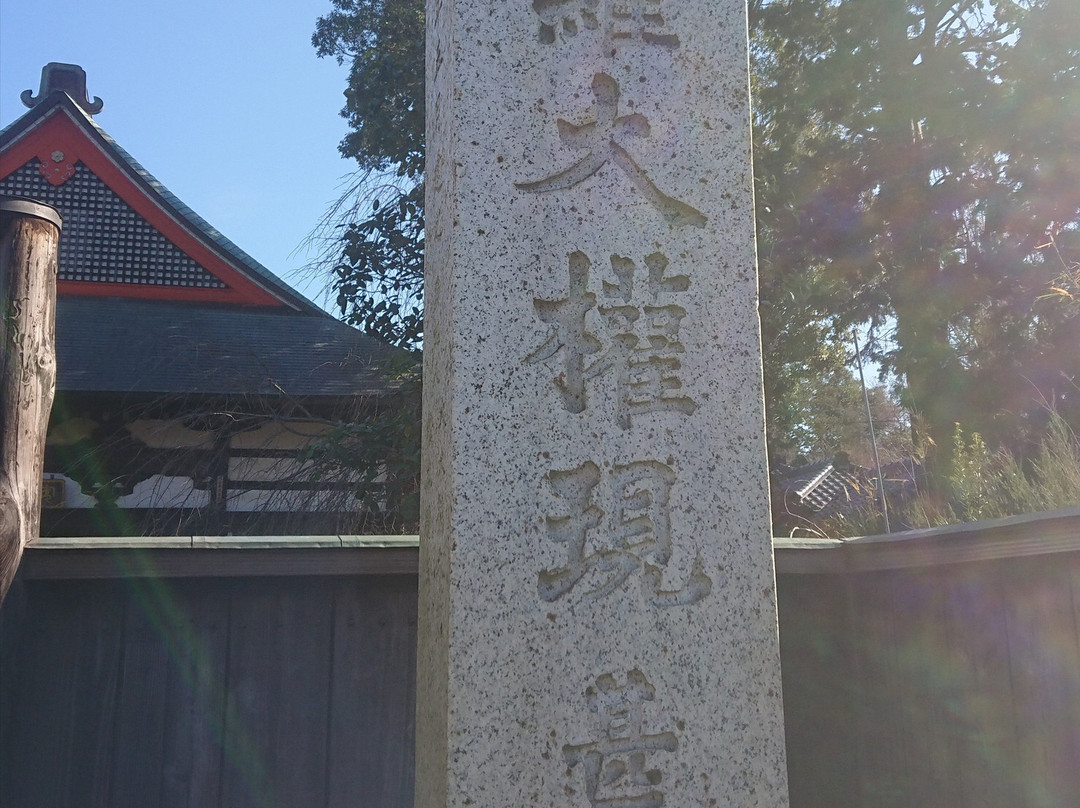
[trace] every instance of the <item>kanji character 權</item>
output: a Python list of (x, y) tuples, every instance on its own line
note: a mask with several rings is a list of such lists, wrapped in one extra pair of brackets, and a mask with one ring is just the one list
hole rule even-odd
[(586, 327), (586, 313), (596, 305), (596, 296), (587, 290), (590, 265), (588, 257), (582, 252), (577, 251), (569, 255), (569, 282), (568, 297), (556, 300), (534, 299), (534, 306), (541, 321), (554, 326), (554, 330), (541, 346), (526, 357), (526, 363), (534, 363), (548, 359), (560, 350), (564, 350), (564, 373), (555, 379), (565, 407), (569, 412), (583, 412), (586, 404), (584, 388), (584, 357), (600, 350), (600, 342)]

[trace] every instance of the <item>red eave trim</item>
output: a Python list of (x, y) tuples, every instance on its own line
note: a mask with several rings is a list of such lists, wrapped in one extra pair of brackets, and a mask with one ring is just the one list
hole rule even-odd
[[(59, 280), (57, 284), (57, 294), (105, 297), (117, 297), (159, 300), (214, 303), (225, 302), (237, 303), (245, 305), (268, 305), (238, 298), (232, 290), (145, 284), (131, 284), (127, 283)], [(273, 299), (271, 305), (281, 305), (280, 301)]]
[(64, 152), (66, 162), (80, 161), (103, 181), (111, 190), (190, 258), (227, 285), (227, 289), (213, 289), (100, 282), (58, 281), (57, 290), (60, 294), (131, 297), (199, 302), (216, 302), (246, 305), (281, 306), (283, 301), (258, 285), (230, 265), (148, 195), (60, 106), (45, 119), (25, 133), (0, 156), (0, 178), (6, 177), (36, 157), (45, 164), (54, 152)]

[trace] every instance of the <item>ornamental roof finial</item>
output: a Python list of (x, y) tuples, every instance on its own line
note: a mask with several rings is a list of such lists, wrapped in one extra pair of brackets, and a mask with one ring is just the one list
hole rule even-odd
[(90, 101), (86, 87), (86, 73), (80, 65), (52, 62), (43, 66), (38, 96), (34, 98), (31, 89), (24, 90), (20, 97), (25, 106), (33, 108), (54, 92), (64, 92), (89, 115), (95, 115), (103, 109), (103, 101), (96, 96)]

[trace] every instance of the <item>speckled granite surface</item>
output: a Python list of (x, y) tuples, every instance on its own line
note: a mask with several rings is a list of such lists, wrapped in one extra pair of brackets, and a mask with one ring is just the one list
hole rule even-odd
[(779, 661), (767, 496), (754, 252), (744, 4), (730, 0), (432, 0), (428, 16), (428, 262), (418, 718), (417, 805), (492, 808), (543, 806), (632, 808), (702, 806), (781, 808), (787, 804)]

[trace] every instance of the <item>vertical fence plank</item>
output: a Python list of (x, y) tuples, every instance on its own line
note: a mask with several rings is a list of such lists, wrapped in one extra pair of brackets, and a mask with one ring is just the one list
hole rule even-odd
[(223, 806), (259, 808), (277, 804), (270, 775), (270, 763), (265, 740), (269, 733), (270, 715), (277, 693), (271, 693), (261, 677), (266, 665), (280, 662), (279, 597), (272, 587), (261, 586), (258, 580), (235, 581), (231, 596), (227, 680), (226, 713), (224, 732), (225, 764), (221, 798)]
[[(386, 698), (379, 701), (380, 713), (378, 726), (387, 728), (384, 744), (383, 769), (385, 773), (385, 783), (381, 804), (392, 806), (397, 802), (403, 808), (409, 808), (413, 805), (415, 770), (414, 766), (417, 639), (417, 594), (410, 580), (397, 578), (387, 582), (393, 593), (390, 600), (393, 605), (384, 681), (394, 681), (395, 687), (385, 691)], [(395, 680), (390, 680), (396, 670), (399, 677)]]
[[(398, 643), (407, 661), (405, 667), (405, 691), (402, 701), (404, 705), (404, 727), (395, 756), (399, 762), (397, 791), (401, 794), (400, 801), (403, 808), (411, 808), (414, 804), (415, 768), (417, 676), (418, 650), (417, 636), (418, 626), (418, 615), (414, 612), (418, 604), (417, 592), (413, 588), (413, 579), (402, 576), (396, 579), (400, 585), (399, 601), (400, 613), (406, 618), (397, 636)], [(389, 721), (393, 721), (397, 708), (388, 714)]]
[(9, 730), (20, 714), (19, 705), (22, 687), (22, 670), (26, 663), (22, 649), (28, 642), (28, 635), (31, 630), (26, 585), (17, 575), (0, 614), (0, 805), (11, 805), (16, 804), (14, 770), (24, 742)]
[[(72, 803), (91, 806), (110, 806), (114, 786), (113, 763), (116, 757), (117, 710), (121, 702), (121, 662), (126, 641), (126, 633), (116, 628), (123, 625), (131, 603), (123, 585), (114, 584), (103, 586), (78, 586), (79, 607), (85, 617), (79, 640), (81, 647), (76, 689), (74, 723), (78, 740), (74, 753), (78, 762), (72, 771), (80, 776), (72, 782)], [(80, 793), (88, 793), (88, 798), (81, 797)]]
[(276, 669), (267, 672), (267, 680), (277, 679), (276, 690), (279, 696), (274, 712), (271, 734), (272, 763), (281, 808), (306, 808), (312, 805), (324, 805), (326, 801), (327, 720), (331, 709), (330, 696), (333, 580), (321, 578), (297, 579), (287, 588), (282, 603), (281, 661)]
[(131, 594), (127, 611), (117, 719), (114, 787), (112, 805), (137, 805), (146, 808), (159, 805), (164, 764), (164, 741), (166, 734), (166, 696), (169, 676), (171, 615), (167, 611), (170, 600), (169, 582), (158, 579), (128, 579)]
[(1018, 731), (1019, 757), (1022, 773), (1021, 804), (1030, 808), (1049, 808), (1080, 804), (1080, 780), (1075, 772), (1080, 753), (1080, 653), (1077, 644), (1070, 571), (1060, 558), (1046, 561), (1029, 561), (1012, 568), (1007, 585), (1007, 627), (1014, 692), (1014, 714)]
[(385, 808), (411, 808), (413, 803), (416, 615), (416, 577), (397, 577), (340, 582), (336, 589), (334, 640), (333, 691), (328, 779), (328, 805), (334, 808), (368, 804)]
[[(80, 658), (79, 634), (83, 624), (78, 606), (80, 599), (75, 591), (57, 592), (49, 584), (29, 585), (26, 590), (26, 619), (36, 623), (34, 630), (22, 632), (22, 641), (15, 651), (19, 656), (18, 665), (17, 693), (11, 694), (12, 706), (10, 722), (2, 728), (9, 739), (4, 748), (11, 756), (3, 761), (2, 769), (11, 805), (62, 805), (69, 795), (70, 779), (69, 766), (74, 743), (74, 716), (76, 696), (76, 679)], [(37, 750), (48, 749), (50, 753), (45, 759), (35, 760)]]
[(909, 802), (925, 808), (957, 808), (960, 795), (956, 780), (959, 758), (958, 741), (952, 710), (965, 684), (956, 661), (947, 623), (947, 610), (954, 567), (947, 565), (943, 567), (920, 567), (893, 572), (895, 601), (896, 651), (902, 686), (900, 698), (909, 764), (905, 773), (906, 791)]
[(283, 808), (303, 808), (325, 804), (326, 724), (329, 708), (331, 584), (325, 579), (259, 581), (254, 578), (237, 586), (232, 599), (226, 725), (226, 766), (222, 802), (228, 806), (272, 806)]
[(777, 578), (788, 774), (791, 808), (831, 808), (854, 805), (858, 780), (857, 757), (850, 753), (857, 744), (852, 735), (854, 712), (853, 690), (859, 685), (854, 679), (849, 638), (847, 583), (841, 575), (790, 575)]
[(16, 647), (5, 647), (5, 652), (18, 656), (14, 666), (5, 661), (4, 689), (9, 708), (2, 729), (4, 758), (0, 765), (0, 791), (7, 806), (109, 806), (119, 654), (122, 646), (124, 603), (117, 587), (96, 587), (86, 584), (33, 582), (25, 584), (25, 624)]
[(897, 654), (896, 613), (893, 577), (888, 573), (871, 573), (855, 577), (853, 584), (853, 640), (862, 696), (859, 703), (860, 765), (862, 795), (860, 805), (876, 808), (907, 808), (905, 771), (910, 763), (902, 706), (898, 700), (903, 688), (902, 673)]
[(162, 787), (162, 808), (195, 808), (220, 805), (221, 770), (223, 765), (222, 730), (224, 724), (226, 657), (228, 630), (228, 580), (190, 580), (177, 595), (178, 607), (174, 623), (176, 640), (172, 664), (169, 669), (166, 715), (165, 762)]
[(956, 776), (962, 808), (1015, 808), (1021, 804), (1016, 776), (1018, 755), (1015, 725), (1012, 716), (1013, 689), (1009, 668), (1009, 647), (1006, 628), (1001, 572), (1012, 566), (993, 562), (983, 562), (970, 565), (956, 565), (951, 575), (950, 596), (946, 616), (955, 661), (963, 681), (951, 718), (958, 740), (958, 759)]

